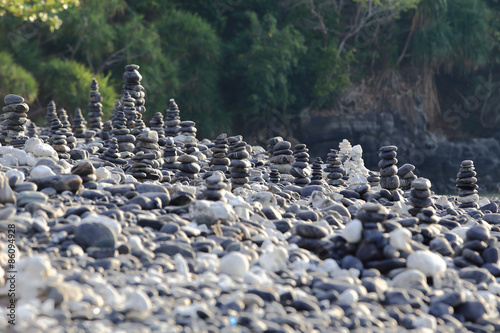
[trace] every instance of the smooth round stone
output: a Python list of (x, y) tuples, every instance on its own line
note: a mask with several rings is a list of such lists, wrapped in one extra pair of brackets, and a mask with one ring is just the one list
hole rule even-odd
[(431, 183), (428, 179), (424, 178), (418, 178), (412, 181), (412, 188), (423, 191), (423, 190), (427, 190), (431, 188)]
[(387, 152), (396, 151), (398, 150), (397, 146), (391, 145), (387, 146), (385, 146), (381, 147), (379, 151), (382, 152)]
[(388, 152), (380, 152), (378, 156), (382, 159), (391, 159), (396, 158), (397, 154), (396, 151), (392, 151)]
[(231, 252), (220, 259), (219, 272), (225, 274), (232, 276), (237, 276), (241, 277), (249, 271), (250, 265), (247, 256), (239, 252)]
[(419, 270), (415, 269), (408, 269), (396, 275), (392, 280), (392, 286), (397, 288), (401, 288), (407, 290), (409, 290), (422, 287), (426, 288), (428, 287), (427, 283), (427, 279), (425, 274)]
[(346, 290), (340, 294), (337, 300), (337, 304), (342, 305), (349, 305), (351, 306), (357, 303), (359, 299), (359, 295), (358, 294), (355, 290), (351, 289)]
[(393, 165), (386, 167), (380, 169), (380, 176), (383, 177), (387, 177), (396, 175), (398, 172), (398, 170), (397, 166)]
[(500, 259), (500, 248), (496, 247), (491, 247), (484, 250), (481, 255), (485, 263), (498, 263)]
[(48, 166), (44, 165), (40, 165), (33, 168), (30, 173), (30, 178), (42, 178), (56, 175)]
[(345, 239), (348, 243), (356, 243), (360, 241), (362, 237), (363, 226), (360, 220), (355, 219), (351, 221), (350, 221), (340, 233), (341, 237)]
[(386, 177), (381, 177), (380, 181), (380, 185), (382, 188), (391, 190), (396, 189), (400, 186), (399, 177), (395, 175), (396, 176)]
[(113, 231), (110, 227), (105, 224), (101, 223), (81, 223), (75, 231), (75, 240), (82, 248), (93, 247), (109, 247), (114, 248), (116, 244), (116, 237)]
[(457, 198), (458, 202), (465, 204), (468, 203), (474, 203), (479, 201), (479, 195), (477, 194), (471, 194), (473, 195), (461, 196), (460, 196)]
[(28, 191), (19, 192), (16, 196), (17, 201), (17, 205), (21, 207), (31, 202), (43, 204), (47, 203), (48, 199), (47, 195), (41, 192)]
[(419, 199), (424, 199), (424, 200), (430, 197), (431, 196), (431, 192), (429, 189), (423, 190), (418, 190), (413, 188), (410, 192), (411, 196), (416, 198)]
[(87, 176), (95, 173), (96, 171), (95, 166), (94, 168), (93, 164), (88, 161), (83, 161), (81, 162), (80, 162), (71, 169), (71, 173), (76, 175), (83, 176)]
[(420, 270), (424, 274), (429, 277), (435, 276), (439, 276), (446, 271), (446, 263), (443, 258), (439, 255), (428, 251), (417, 251), (410, 254), (407, 259), (407, 267)]
[(467, 238), (471, 240), (476, 240), (485, 241), (489, 239), (491, 235), (490, 234), (490, 230), (486, 227), (483, 225), (477, 225), (472, 227), (466, 232), (466, 234)]
[(400, 167), (399, 167), (398, 171), (398, 175), (404, 176), (406, 174), (411, 172), (415, 170), (415, 166), (407, 163)]
[(295, 229), (296, 233), (297, 234), (302, 237), (307, 238), (320, 239), (325, 237), (328, 235), (328, 231), (326, 228), (319, 226), (315, 226), (317, 225), (302, 223), (304, 224), (300, 224), (296, 225)]
[(399, 161), (395, 158), (393, 159), (382, 159), (378, 164), (379, 169), (382, 169), (392, 165), (396, 165), (398, 162)]
[(461, 162), (461, 167), (464, 168), (469, 168), (474, 166), (474, 164), (472, 160), (465, 160)]
[(158, 141), (158, 134), (156, 131), (152, 130), (146, 130), (137, 136), (137, 138), (138, 140), (146, 143), (157, 143)]
[(9, 207), (1, 209), (0, 210), (0, 220), (8, 220), (13, 217), (14, 217), (17, 211), (15, 207)]
[(18, 95), (13, 94), (9, 94), (4, 97), (4, 103), (8, 105), (11, 104), (23, 103), (24, 102), (24, 98)]
[(291, 148), (291, 143), (287, 141), (281, 141), (274, 145), (273, 150), (276, 151), (287, 149), (287, 150)]
[(182, 163), (193, 163), (198, 162), (198, 158), (196, 156), (190, 155), (183, 155), (179, 157), (178, 156), (178, 161)]
[(479, 301), (467, 301), (461, 305), (456, 309), (456, 313), (459, 314), (463, 315), (465, 319), (469, 321), (473, 321), (473, 322), (487, 313), (487, 308), (485, 304), (483, 302)]
[(195, 174), (199, 172), (200, 172), (201, 168), (198, 164), (192, 163), (183, 163), (178, 165), (178, 170), (179, 170), (186, 173)]

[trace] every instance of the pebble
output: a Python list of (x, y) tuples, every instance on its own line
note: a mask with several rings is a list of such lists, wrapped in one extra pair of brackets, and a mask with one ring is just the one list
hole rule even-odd
[(446, 263), (443, 258), (439, 255), (429, 251), (416, 251), (410, 254), (407, 259), (407, 267), (416, 269), (422, 272), (428, 277), (435, 277), (439, 276), (445, 272), (446, 268)]
[(249, 271), (249, 263), (248, 259), (244, 254), (237, 252), (231, 252), (220, 259), (219, 273), (227, 274), (233, 276), (237, 276), (241, 277)]

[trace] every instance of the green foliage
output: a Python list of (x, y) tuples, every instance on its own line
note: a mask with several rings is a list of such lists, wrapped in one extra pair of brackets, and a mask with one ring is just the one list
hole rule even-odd
[(5, 0), (0, 3), (0, 16), (10, 15), (21, 18), (24, 21), (28, 21), (32, 22), (36, 20), (39, 20), (43, 22), (48, 22), (51, 32), (57, 29), (61, 26), (62, 20), (58, 17), (58, 13), (71, 7), (79, 5), (79, 0)]
[(98, 82), (102, 99), (104, 120), (109, 119), (115, 102), (119, 97), (115, 91), (109, 76), (95, 75), (87, 68), (83, 65), (77, 62), (69, 60), (64, 60), (57, 58), (53, 58), (42, 65), (40, 69), (41, 85), (40, 97), (42, 105), (46, 105), (50, 100), (54, 100), (58, 108), (61, 107), (66, 109), (69, 113), (73, 112), (75, 108), (80, 107), (86, 115), (88, 112), (87, 106), (90, 96), (90, 86), (93, 76)]
[(4, 96), (8, 94), (16, 94), (22, 96), (29, 103), (33, 102), (38, 93), (38, 84), (32, 74), (19, 65), (15, 63), (12, 56), (5, 52), (0, 52), (0, 96)]

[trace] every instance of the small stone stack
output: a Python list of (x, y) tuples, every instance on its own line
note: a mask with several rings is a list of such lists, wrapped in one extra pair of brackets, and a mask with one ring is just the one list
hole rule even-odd
[(156, 131), (145, 129), (142, 133), (137, 136), (136, 146), (134, 150), (135, 155), (136, 154), (141, 151), (148, 153), (159, 151), (160, 151), (160, 148), (158, 144), (158, 135)]
[(128, 162), (124, 159), (120, 158), (118, 142), (116, 137), (111, 137), (108, 143), (108, 146), (106, 150), (99, 157), (99, 158), (110, 162), (115, 164), (122, 165), (126, 164)]
[(293, 157), (293, 151), (289, 148), (291, 148), (291, 143), (287, 141), (279, 141), (273, 148), (273, 155), (270, 159), (270, 163), (274, 165), (280, 172), (284, 174), (289, 173), (290, 167), (291, 169), (291, 164), (295, 161)]
[(52, 120), (57, 117), (55, 101), (50, 101), (47, 106), (46, 111), (45, 120), (46, 118), (45, 127), (40, 134), (42, 139), (47, 140), (52, 136), (51, 130)]
[(67, 145), (70, 149), (72, 149), (76, 148), (77, 139), (76, 138), (72, 132), (66, 128), (63, 127), (61, 130), (62, 134), (63, 132), (66, 137)]
[(294, 146), (294, 157), (295, 161), (292, 165), (292, 168), (290, 169), (290, 173), (294, 178), (294, 184), (300, 186), (304, 186), (310, 183), (310, 176), (312, 171), (309, 165), (309, 157), (308, 150), (305, 144), (298, 144)]
[(170, 99), (170, 103), (169, 107), (166, 111), (165, 124), (165, 136), (175, 137), (176, 136), (180, 133), (180, 127), (179, 125), (181, 121), (179, 116), (180, 112), (178, 107), (174, 99)]
[(103, 141), (107, 142), (110, 138), (112, 134), (112, 122), (113, 121), (109, 120), (105, 122), (104, 123), (102, 129), (100, 133), (100, 136)]
[(71, 131), (71, 125), (67, 112), (64, 108), (60, 108), (57, 112), (58, 117), (61, 122), (61, 123), (63, 126), (63, 128), (65, 128), (69, 131)]
[(57, 117), (52, 120), (51, 127), (51, 132), (54, 133), (51, 137), (49, 141), (52, 146), (58, 155), (59, 159), (70, 159), (70, 149), (67, 144), (67, 136), (65, 135), (67, 131), (62, 125), (59, 119)]
[(457, 173), (456, 185), (459, 189), (458, 194), (458, 202), (460, 203), (459, 208), (479, 208), (477, 203), (479, 199), (477, 188), (478, 189), (476, 174), (474, 164), (472, 160), (463, 160), (461, 164), (458, 175)]
[(72, 125), (72, 130), (76, 138), (84, 138), (85, 136), (85, 132), (87, 128), (87, 123), (85, 119), (82, 114), (82, 112), (80, 108), (76, 108), (75, 111), (73, 120)]
[(17, 148), (22, 147), (27, 139), (25, 135), (25, 125), (27, 121), (27, 113), (29, 110), (29, 106), (24, 102), (24, 98), (18, 95), (8, 94), (4, 99), (5, 107), (3, 107), (4, 115), (3, 113), (2, 131), (0, 139), (4, 143), (9, 143)]
[(89, 113), (88, 115), (89, 119), (89, 129), (95, 130), (97, 132), (102, 129), (102, 119), (103, 115), (102, 108), (102, 98), (100, 93), (98, 84), (95, 78), (93, 78), (90, 87), (90, 101), (88, 105)]
[[(159, 160), (161, 156), (158, 150), (151, 150), (148, 152), (140, 151), (134, 156), (132, 156), (132, 164), (130, 170), (133, 177), (140, 181), (149, 180), (155, 180), (162, 181), (162, 174), (160, 170), (160, 162)], [(151, 131), (155, 134), (157, 132)]]
[(345, 176), (345, 172), (342, 167), (342, 163), (339, 158), (338, 150), (334, 149), (330, 149), (330, 151), (327, 156), (326, 167), (324, 171), (328, 173), (327, 176), (327, 184), (334, 186), (341, 186), (345, 185), (345, 181), (343, 179), (344, 174)]
[(280, 182), (280, 173), (278, 169), (274, 168), (272, 168), (269, 175), (269, 182), (276, 184)]
[(134, 122), (134, 125), (131, 131), (131, 134), (135, 136), (136, 138), (145, 130), (146, 126), (142, 118), (142, 116), (139, 112), (137, 115), (137, 117)]
[(200, 158), (198, 155), (198, 154), (200, 151), (198, 147), (198, 143), (196, 138), (191, 136), (190, 136), (185, 140), (184, 145), (184, 150), (186, 154), (192, 154), (197, 155), (197, 156), (200, 160)]
[(34, 138), (38, 137), (38, 131), (35, 123), (31, 121), (30, 120), (27, 124), (27, 136), (30, 138)]
[(316, 158), (312, 165), (312, 179), (310, 183), (310, 185), (326, 185), (326, 183), (323, 179), (323, 172), (322, 168), (323, 162), (321, 158), (322, 157), (316, 157)]
[(405, 191), (410, 189), (411, 188), (412, 180), (413, 182), (417, 178), (413, 172), (415, 170), (415, 166), (411, 164), (405, 164), (399, 168), (397, 173), (400, 180), (400, 188)]
[(375, 187), (380, 185), (380, 173), (375, 171), (369, 171), (369, 176), (368, 174), (367, 180), (369, 184), (371, 187)]
[(183, 121), (181, 122), (180, 123), (180, 134), (187, 136), (196, 137), (196, 131), (197, 133), (196, 125), (194, 121)]
[(134, 128), (136, 119), (138, 119), (140, 114), (139, 113), (136, 109), (135, 106), (135, 101), (128, 92), (124, 92), (122, 96), (121, 101), (122, 109), (126, 119), (126, 127), (132, 130)]
[(214, 145), (211, 149), (213, 153), (211, 161), (210, 171), (214, 171), (218, 170), (224, 173), (224, 174), (228, 174), (230, 161), (227, 157), (228, 147), (227, 133), (221, 133), (214, 141)]
[(127, 121), (125, 117), (124, 112), (120, 111), (116, 111), (114, 119), (112, 125), (113, 129), (112, 130), (112, 136), (116, 138), (118, 146), (119, 152), (132, 152), (135, 147), (134, 143), (136, 138), (130, 134), (130, 130), (127, 127), (126, 123)]
[(230, 154), (234, 152), (235, 151), (234, 149), (237, 144), (243, 140), (243, 136), (239, 135), (234, 136), (228, 137), (228, 154)]
[(424, 178), (418, 178), (412, 181), (411, 187), (410, 196), (409, 200), (413, 207), (409, 209), (409, 213), (414, 216), (420, 213), (422, 209), (427, 208), (433, 206), (433, 202), (431, 198), (431, 193), (430, 189), (431, 187), (431, 183), (428, 179)]
[(203, 193), (206, 200), (216, 201), (220, 200), (226, 202), (227, 200), (224, 195), (225, 190), (227, 185), (225, 183), (225, 175), (220, 171), (214, 171), (214, 173), (210, 176), (205, 179), (206, 183), (206, 189)]
[(274, 146), (279, 142), (283, 141), (283, 138), (279, 136), (271, 138), (268, 140), (268, 144), (266, 148), (267, 150), (267, 152), (270, 157), (273, 156)]
[(241, 141), (234, 145), (234, 151), (227, 156), (230, 160), (230, 173), (231, 179), (232, 189), (238, 188), (240, 187), (249, 188), (248, 181), (249, 183), (250, 170), (251, 164), (248, 160), (249, 155), (246, 149), (246, 142)]
[(85, 133), (85, 143), (88, 144), (92, 142), (95, 142), (95, 138), (96, 132), (95, 130), (88, 129)]
[(381, 177), (380, 182), (381, 188), (386, 189), (392, 193), (394, 191), (399, 188), (400, 183), (397, 175), (398, 169), (396, 165), (399, 161), (396, 159), (397, 153), (397, 146), (385, 146), (380, 148), (379, 157), (381, 160), (378, 165), (380, 172)]
[(164, 125), (163, 116), (160, 112), (156, 112), (153, 116), (149, 123), (149, 125), (150, 129), (156, 131), (158, 134), (159, 142), (160, 146), (164, 146), (165, 144), (165, 136)]
[(139, 83), (142, 79), (142, 75), (138, 72), (139, 66), (134, 64), (125, 66), (125, 71), (123, 75), (123, 80), (126, 82), (123, 86), (123, 93), (128, 93), (134, 100), (134, 106), (138, 113), (142, 115), (146, 110), (145, 105), (145, 88)]
[(177, 180), (182, 181), (187, 180), (187, 181), (196, 179), (198, 178), (198, 174), (201, 169), (197, 162), (198, 162), (198, 158), (193, 155), (183, 155), (178, 157), (177, 161), (180, 162), (177, 165), (178, 172), (176, 172), (175, 177)]
[(83, 184), (82, 185), (86, 188), (97, 188), (97, 186), (96, 182), (97, 178), (96, 173), (95, 175), (96, 170), (92, 163), (88, 161), (82, 161), (72, 167), (71, 172), (71, 174), (77, 175), (81, 177), (82, 179)]
[(166, 137), (166, 141), (165, 145), (163, 158), (164, 162), (163, 167), (164, 168), (171, 170), (175, 170), (177, 169), (177, 165), (178, 151), (175, 145), (175, 140), (171, 137)]
[(352, 149), (352, 145), (350, 143), (347, 139), (344, 139), (343, 141), (339, 143), (339, 154), (341, 162), (344, 163), (348, 158), (349, 160), (349, 156)]

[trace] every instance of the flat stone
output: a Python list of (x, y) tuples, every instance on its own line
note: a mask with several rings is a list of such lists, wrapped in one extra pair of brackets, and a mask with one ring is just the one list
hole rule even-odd
[(81, 223), (75, 231), (75, 240), (78, 244), (84, 248), (91, 247), (109, 247), (114, 248), (116, 244), (116, 236), (112, 229), (108, 226), (104, 224), (100, 223)]
[(295, 226), (295, 230), (298, 235), (302, 237), (309, 238), (320, 239), (325, 237), (329, 234), (328, 233), (327, 229), (323, 227), (311, 224), (303, 223), (304, 224), (299, 224)]

